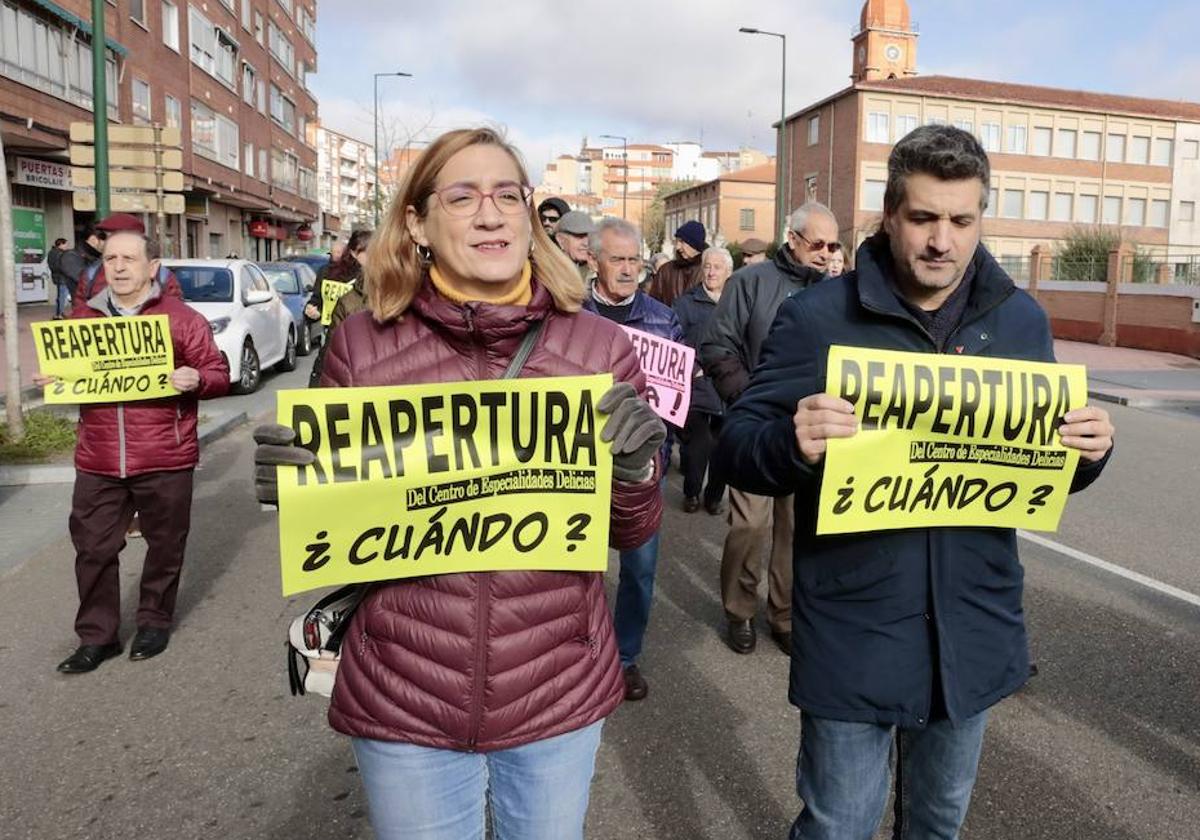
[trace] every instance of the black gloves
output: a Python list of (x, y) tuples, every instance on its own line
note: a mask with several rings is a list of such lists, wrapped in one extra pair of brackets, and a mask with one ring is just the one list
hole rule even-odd
[(276, 466), (303, 466), (315, 462), (315, 455), (308, 450), (293, 445), (295, 440), (295, 431), (286, 425), (269, 424), (257, 427), (253, 433), (254, 440), (258, 445), (255, 450), (255, 463), (254, 480), (256, 497), (259, 503), (278, 505), (278, 485), (276, 471)]
[(614, 477), (622, 481), (633, 483), (645, 481), (653, 475), (653, 457), (666, 438), (666, 426), (645, 401), (638, 396), (635, 388), (627, 382), (618, 382), (602, 396), (597, 406), (598, 412), (609, 415), (600, 435), (602, 441), (612, 443)]

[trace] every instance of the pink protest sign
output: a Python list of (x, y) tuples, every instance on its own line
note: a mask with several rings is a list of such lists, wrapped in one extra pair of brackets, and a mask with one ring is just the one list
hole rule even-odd
[(624, 326), (638, 356), (641, 368), (647, 380), (647, 401), (660, 417), (675, 426), (682, 427), (686, 419), (690, 401), (695, 352), (692, 348), (634, 328)]

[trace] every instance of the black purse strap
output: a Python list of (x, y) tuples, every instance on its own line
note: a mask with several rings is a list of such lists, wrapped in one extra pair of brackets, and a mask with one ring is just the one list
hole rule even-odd
[(525, 334), (520, 345), (500, 378), (505, 379), (517, 378), (533, 350), (537, 340), (545, 324), (545, 317), (532, 325)]

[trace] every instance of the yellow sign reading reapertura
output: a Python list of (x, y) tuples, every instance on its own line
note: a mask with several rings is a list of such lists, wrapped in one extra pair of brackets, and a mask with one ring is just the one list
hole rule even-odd
[(822, 477), (817, 534), (833, 534), (915, 527), (946, 526), (1016, 527), (1053, 532), (1058, 526), (1078, 460), (1078, 451), (1062, 446), (1056, 429), (1067, 412), (1087, 404), (1086, 372), (1084, 366), (832, 346), (828, 358), (827, 392), (854, 404), (861, 430), (851, 438), (829, 440)]
[(285, 595), (319, 587), (447, 573), (498, 570), (551, 570), (604, 571), (607, 562), (612, 466), (611, 446), (600, 441), (596, 403), (613, 382), (610, 373), (597, 376), (460, 382), (412, 386), (286, 390), (278, 394), (277, 422), (294, 428), (298, 445), (317, 455), (310, 467), (278, 467), (282, 585)]
[(328, 326), (331, 322), (332, 316), (339, 299), (353, 288), (353, 283), (335, 281), (326, 279), (322, 281), (321, 288), (322, 303), (321, 322), (323, 326)]
[(170, 384), (170, 376), (174, 369), (174, 357), (168, 315), (90, 318), (31, 323), (41, 375), (56, 377), (56, 381), (44, 387), (44, 401), (48, 404), (74, 404), (124, 402), (168, 397), (180, 393)]

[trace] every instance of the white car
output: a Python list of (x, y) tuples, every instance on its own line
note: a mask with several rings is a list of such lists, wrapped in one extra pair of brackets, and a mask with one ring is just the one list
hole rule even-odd
[(175, 275), (181, 288), (185, 302), (208, 320), (218, 347), (228, 363), (234, 393), (251, 393), (259, 387), (263, 368), (273, 366), (282, 371), (295, 370), (297, 355), (297, 337), (292, 316), (261, 270), (250, 261), (237, 259), (180, 259), (163, 261), (163, 265)]

